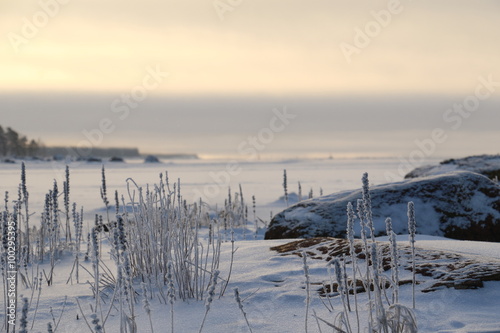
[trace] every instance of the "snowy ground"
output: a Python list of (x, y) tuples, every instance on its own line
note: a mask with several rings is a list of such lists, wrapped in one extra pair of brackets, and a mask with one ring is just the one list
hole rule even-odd
[[(397, 174), (401, 164), (399, 159), (317, 159), (303, 160), (299, 159), (259, 161), (249, 160), (232, 161), (222, 160), (166, 160), (162, 163), (142, 163), (142, 160), (128, 160), (124, 163), (105, 162), (107, 187), (110, 195), (116, 190), (127, 198), (127, 179), (131, 178), (140, 186), (145, 187), (159, 182), (159, 174), (167, 171), (172, 185), (180, 178), (184, 198), (190, 202), (196, 201), (202, 196), (205, 201), (213, 205), (222, 205), (227, 196), (229, 186), (233, 192), (238, 192), (241, 183), (246, 202), (251, 206), (251, 196), (256, 195), (257, 216), (264, 220), (268, 220), (271, 212), (275, 214), (286, 208), (284, 201), (277, 201), (283, 194), (283, 169), (287, 170), (289, 193), (298, 192), (298, 182), (301, 182), (303, 197), (306, 198), (312, 189), (314, 197), (319, 196), (321, 190), (326, 194), (360, 187), (362, 174), (369, 171), (371, 185), (387, 183), (386, 173)], [(70, 162), (71, 182), (71, 201), (83, 207), (87, 216), (92, 217), (96, 213), (103, 213), (103, 205), (99, 191), (101, 183), (101, 163)], [(54, 179), (61, 190), (64, 179), (65, 162), (46, 162), (28, 161), (26, 165), (28, 190), (30, 194), (30, 210), (38, 217), (42, 209), (45, 195), (53, 186)], [(1, 163), (0, 168), (0, 195), (8, 191), (11, 199), (16, 198), (20, 179), (20, 163), (14, 164)], [(436, 163), (441, 159), (437, 157), (425, 162)], [(402, 172), (399, 180), (403, 180), (404, 172)], [(236, 171), (229, 174), (228, 169)], [(406, 164), (403, 169), (408, 168)]]
[[(233, 296), (233, 288), (238, 287), (244, 301), (243, 305), (253, 332), (304, 332), (305, 304), (306, 295), (302, 259), (297, 256), (282, 256), (269, 248), (286, 243), (291, 240), (241, 240), (236, 242), (237, 252), (230, 283), (225, 295), (219, 299), (215, 299), (205, 325), (204, 332), (249, 332)], [(416, 313), (420, 332), (500, 332), (500, 282), (486, 282), (484, 288), (473, 290), (458, 290), (448, 288), (428, 293), (419, 292), (425, 285), (417, 286)], [(81, 284), (66, 283), (70, 274), (72, 260), (67, 258), (56, 265), (56, 281), (52, 287), (43, 286), (33, 332), (45, 332), (47, 323), (55, 317), (57, 322), (64, 308), (58, 332), (89, 332), (76, 302), (77, 298), (87, 316), (91, 313), (90, 307), (94, 302), (87, 280), (91, 280), (87, 274), (81, 274)], [(494, 243), (468, 242), (421, 236), (416, 239), (419, 248), (456, 252), (497, 262), (500, 251), (500, 244)], [(198, 332), (203, 318), (206, 304), (202, 301), (178, 302), (174, 306), (175, 317), (174, 324), (177, 332)], [(169, 306), (152, 299), (151, 304), (155, 332), (167, 332), (166, 328), (170, 327)], [(321, 318), (332, 321), (338, 312), (343, 310), (338, 296), (331, 299), (335, 313), (330, 313), (317, 294), (312, 292), (311, 306)], [(311, 282), (329, 281), (326, 261), (309, 260)], [(140, 303), (137, 303), (137, 321), (140, 332), (150, 332), (148, 319)], [(401, 304), (411, 307), (411, 285), (404, 285), (400, 289)], [(113, 312), (106, 325), (106, 332), (118, 332), (118, 316)], [(366, 295), (360, 295), (362, 318), (367, 315)], [(229, 260), (222, 258), (221, 277), (227, 276)], [(230, 242), (223, 245), (223, 257), (229, 258), (231, 251)], [(319, 332), (314, 319), (309, 317), (309, 332)], [(34, 316), (31, 311), (29, 318), (30, 326)], [(400, 237), (399, 242), (403, 245), (405, 237)], [(107, 260), (109, 267), (114, 265), (111, 260)], [(351, 319), (354, 323), (354, 314), (350, 313)], [(417, 280), (426, 280), (419, 275)], [(323, 332), (328, 331), (323, 324)], [(90, 269), (91, 264), (85, 264)]]
[[(252, 239), (253, 224), (249, 224), (244, 241), (239, 229), (234, 265), (229, 285), (224, 296), (213, 301), (203, 332), (250, 332), (233, 296), (233, 288), (239, 288), (248, 320), (253, 332), (305, 332), (306, 295), (302, 259), (295, 255), (283, 256), (269, 249), (292, 240), (263, 241), (262, 230), (256, 239)], [(384, 171), (397, 169), (399, 162), (394, 160), (316, 160), (312, 161), (249, 162), (241, 163), (242, 172), (229, 180), (233, 191), (237, 191), (238, 184), (242, 184), (247, 204), (253, 194), (257, 197), (258, 215), (267, 220), (270, 211), (277, 212), (285, 205), (277, 200), (282, 194), (282, 171), (288, 169), (289, 185), (301, 181), (305, 194), (312, 188), (316, 197), (321, 186), (325, 194), (341, 190), (359, 188), (362, 172), (369, 171), (372, 184), (385, 183)], [(500, 282), (485, 282), (484, 288), (472, 290), (459, 290), (447, 288), (428, 293), (419, 292), (428, 285), (428, 278), (418, 277), (427, 282), (417, 286), (416, 314), (420, 332), (500, 332)], [(89, 316), (94, 299), (89, 285), (90, 275), (81, 270), (80, 283), (68, 282), (73, 260), (68, 254), (56, 266), (54, 284), (49, 287), (43, 283), (36, 315), (37, 294), (21, 288), (18, 293), (32, 299), (28, 317), (28, 328), (34, 323), (33, 332), (47, 332), (47, 322), (59, 322), (57, 332), (90, 332), (78, 306), (79, 301), (85, 316)], [(109, 191), (116, 189), (124, 194), (126, 178), (133, 177), (140, 185), (157, 182), (159, 173), (168, 170), (172, 180), (180, 176), (185, 197), (197, 189), (202, 191), (213, 174), (225, 169), (226, 162), (189, 161), (157, 165), (131, 164), (106, 164)], [(100, 184), (100, 165), (72, 165), (71, 199), (84, 206), (89, 216), (102, 210), (98, 189)], [(423, 249), (448, 251), (485, 262), (498, 262), (500, 257), (500, 243), (465, 242), (419, 235), (416, 246)], [(42, 195), (52, 187), (53, 178), (62, 184), (63, 168), (32, 163), (27, 165), (31, 207), (36, 216), (40, 214)], [(205, 312), (205, 302), (195, 300), (187, 302), (177, 301), (174, 305), (174, 326), (176, 332), (198, 332)], [(154, 298), (151, 303), (154, 332), (168, 332), (170, 325), (170, 306)], [(334, 312), (330, 312), (318, 295), (312, 287), (311, 308), (323, 319), (332, 321), (343, 308), (337, 296), (331, 299)], [(8, 165), (0, 170), (2, 192), (8, 190), (14, 198), (19, 181), (19, 166)], [(310, 259), (309, 264), (312, 283), (330, 281), (325, 261)], [(227, 278), (232, 244), (226, 241), (222, 246), (221, 277)], [(136, 307), (139, 332), (150, 332), (149, 320), (139, 301)], [(105, 327), (107, 332), (118, 332), (119, 317), (113, 309)], [(400, 291), (400, 304), (411, 306), (411, 285), (403, 285)], [(223, 202), (228, 189), (221, 186), (220, 192), (209, 199), (215, 202)], [(308, 326), (309, 332), (320, 332), (313, 317), (309, 317)], [(366, 296), (361, 294), (362, 316), (367, 316)], [(106, 253), (102, 257), (113, 271), (115, 265)], [(48, 270), (48, 265), (28, 268), (30, 272)], [(407, 238), (402, 235), (398, 243), (403, 245)], [(322, 332), (332, 332), (323, 325)], [(90, 270), (91, 263), (82, 263)], [(409, 272), (403, 272), (404, 277), (408, 277)]]

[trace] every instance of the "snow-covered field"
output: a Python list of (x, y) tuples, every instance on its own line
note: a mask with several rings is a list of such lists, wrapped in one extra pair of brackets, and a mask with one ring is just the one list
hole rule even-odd
[[(304, 332), (305, 305), (306, 295), (302, 259), (296, 256), (280, 256), (269, 247), (284, 244), (290, 240), (249, 240), (236, 242), (237, 249), (233, 272), (226, 294), (221, 298), (213, 301), (203, 332), (250, 332), (233, 296), (233, 288), (238, 287), (242, 297), (244, 309), (253, 332)], [(445, 289), (429, 293), (420, 293), (417, 286), (416, 315), (420, 332), (440, 332), (473, 333), (500, 332), (500, 282), (486, 282), (484, 288), (473, 290)], [(89, 330), (80, 313), (76, 299), (78, 299), (87, 315), (91, 313), (90, 307), (94, 302), (89, 285), (83, 281), (92, 280), (89, 274), (81, 273), (81, 284), (67, 283), (73, 261), (69, 257), (56, 265), (56, 279), (52, 287), (43, 286), (33, 332), (45, 332), (47, 323), (62, 316), (58, 332), (84, 332)], [(417, 237), (417, 246), (423, 248), (436, 248), (480, 256), (484, 260), (498, 261), (500, 244), (444, 240), (440, 238)], [(177, 301), (174, 305), (174, 323), (176, 332), (198, 332), (205, 312), (205, 302), (195, 300), (187, 302)], [(170, 332), (170, 305), (161, 303), (157, 300), (150, 300), (152, 320), (156, 332)], [(330, 312), (317, 295), (312, 294), (311, 306), (321, 318), (332, 321), (343, 308), (338, 297), (331, 299), (334, 312)], [(326, 262), (318, 260), (309, 260), (310, 282), (329, 281)], [(147, 315), (138, 302), (136, 320), (140, 332), (151, 332)], [(411, 286), (407, 285), (400, 288), (400, 303), (411, 307)], [(231, 248), (229, 242), (223, 245), (221, 272), (227, 272)], [(106, 325), (106, 332), (118, 332), (119, 316), (113, 312)], [(362, 316), (367, 316), (367, 296), (361, 296)], [(311, 316), (309, 323), (309, 332), (320, 332)], [(332, 332), (323, 324), (322, 332)], [(21, 291), (26, 296), (31, 297), (30, 291)], [(84, 263), (85, 267), (91, 270), (91, 263)], [(350, 313), (351, 321), (355, 322), (354, 313)], [(28, 316), (30, 328), (33, 313)], [(108, 256), (107, 262), (109, 266), (114, 267)]]
[[(163, 164), (144, 164), (132, 161), (126, 164), (106, 163), (106, 169), (108, 194), (117, 189), (122, 196), (126, 194), (126, 178), (132, 178), (140, 186), (157, 183), (159, 173), (168, 171), (172, 184), (180, 177), (183, 197), (192, 203), (201, 192), (211, 204), (223, 206), (230, 185), (233, 192), (238, 192), (241, 184), (246, 202), (250, 203), (249, 220), (253, 220), (251, 209), (251, 196), (256, 195), (257, 217), (269, 222), (270, 212), (276, 213), (285, 207), (285, 203), (277, 199), (282, 195), (283, 169), (287, 169), (289, 192), (297, 192), (297, 182), (301, 181), (304, 197), (312, 187), (314, 196), (318, 196), (321, 188), (324, 194), (360, 187), (362, 172), (369, 172), (372, 185), (386, 182), (384, 172), (398, 170), (399, 160), (305, 160), (238, 162), (239, 173), (227, 177), (228, 161), (171, 161)], [(263, 241), (263, 229), (253, 238), (254, 225), (250, 221), (243, 237), (242, 227), (236, 229), (234, 261), (228, 286), (224, 295), (220, 297), (218, 287), (202, 332), (250, 332), (249, 325), (253, 332), (305, 332), (306, 298), (305, 279), (302, 258), (294, 255), (283, 256), (269, 249), (293, 240)], [(446, 288), (427, 293), (419, 292), (430, 284), (429, 277), (417, 276), (416, 316), (420, 332), (500, 332), (500, 281), (484, 282), (484, 288), (469, 290)], [(93, 280), (90, 274), (80, 269), (80, 283), (70, 279), (74, 258), (68, 254), (56, 263), (53, 286), (43, 283), (40, 293), (20, 286), (18, 296), (29, 297), (28, 332), (47, 332), (47, 323), (52, 322), (59, 332), (91, 332), (84, 319), (90, 320), (95, 302), (90, 284)], [(71, 168), (71, 200), (84, 207), (88, 225), (93, 225), (93, 214), (104, 212), (99, 190), (101, 183), (101, 164), (72, 163)], [(330, 279), (325, 260), (308, 259), (311, 291), (308, 332), (320, 332), (312, 311), (319, 317), (330, 322), (343, 310), (339, 297), (322, 300), (315, 291)], [(465, 242), (418, 235), (416, 245), (420, 249), (435, 250), (454, 253), (486, 263), (498, 263), (500, 259), (500, 243)], [(45, 194), (51, 187), (55, 178), (61, 186), (64, 179), (64, 164), (27, 163), (27, 180), (33, 224), (39, 219)], [(174, 304), (174, 332), (199, 332), (205, 312), (205, 301), (190, 300), (185, 302), (177, 299)], [(171, 332), (171, 306), (156, 297), (150, 299), (151, 321), (155, 332)], [(10, 199), (16, 199), (20, 165), (2, 165), (0, 171), (0, 192), (10, 191)], [(135, 310), (138, 332), (151, 332), (149, 317), (143, 309), (141, 290), (137, 280), (138, 301)], [(220, 265), (221, 278), (228, 279), (232, 250), (230, 241), (222, 243)], [(117, 268), (109, 253), (112, 246), (102, 234), (102, 261), (115, 273)], [(119, 332), (120, 319), (117, 308), (112, 308), (105, 326), (105, 332)], [(411, 285), (401, 285), (399, 303), (409, 307), (412, 303)], [(368, 315), (367, 296), (360, 293), (359, 298), (362, 327)], [(234, 298), (233, 290), (236, 286), (240, 292), (244, 311), (247, 315), (248, 325)], [(49, 263), (28, 267), (28, 272), (41, 272), (50, 270)], [(408, 245), (407, 236), (398, 236), (400, 246)], [(82, 261), (82, 265), (92, 273), (92, 263)], [(208, 233), (206, 227), (199, 233), (204, 242)], [(331, 332), (331, 328), (321, 323), (321, 332)], [(409, 271), (401, 270), (401, 279), (410, 277)], [(354, 323), (354, 311), (348, 315)], [(108, 309), (110, 305), (106, 304), (102, 307)], [(3, 293), (0, 302), (4, 302)], [(3, 309), (1, 315), (3, 325)]]
[[(184, 198), (190, 202), (197, 201), (202, 195), (204, 200), (214, 205), (222, 205), (227, 196), (229, 186), (235, 192), (239, 192), (238, 186), (241, 184), (247, 203), (251, 203), (251, 197), (255, 194), (258, 216), (264, 220), (268, 220), (271, 211), (275, 214), (286, 207), (284, 201), (276, 202), (283, 194), (283, 169), (287, 170), (289, 193), (298, 192), (298, 182), (301, 182), (304, 199), (312, 188), (314, 196), (319, 196), (321, 190), (326, 194), (360, 187), (362, 172), (369, 172), (372, 185), (386, 183), (385, 172), (389, 171), (395, 174), (401, 162), (396, 159), (319, 159), (303, 160), (299, 159), (260, 161), (243, 160), (235, 162), (216, 160), (177, 160), (160, 163), (142, 163), (142, 160), (127, 160), (127, 163), (105, 162), (107, 187), (110, 193), (115, 190), (126, 196), (128, 178), (132, 178), (139, 186), (157, 183), (159, 179), (159, 174), (168, 171), (171, 184), (180, 179)], [(91, 216), (102, 211), (103, 206), (99, 191), (101, 184), (101, 163), (69, 162), (71, 177), (71, 201), (83, 206), (85, 213)], [(39, 214), (42, 207), (45, 194), (53, 187), (53, 183), (56, 179), (61, 189), (64, 180), (65, 162), (26, 162), (28, 189), (30, 193), (30, 210)], [(20, 180), (20, 163), (16, 164), (0, 164), (0, 194), (9, 191), (11, 197), (17, 194), (17, 190)], [(436, 158), (428, 163), (440, 160)]]

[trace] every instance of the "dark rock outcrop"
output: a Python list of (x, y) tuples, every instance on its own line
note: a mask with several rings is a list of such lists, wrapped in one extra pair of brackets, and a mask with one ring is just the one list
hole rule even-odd
[(405, 175), (405, 179), (437, 175), (459, 170), (475, 172), (483, 175), (491, 179), (495, 178), (500, 179), (500, 155), (479, 155), (475, 156), (471, 156), (459, 159), (450, 159), (442, 161), (439, 165), (422, 166), (413, 170)]
[(160, 163), (160, 161), (156, 156), (152, 155), (148, 155), (145, 159), (144, 162), (147, 163)]
[[(417, 233), (467, 240), (492, 241), (500, 241), (500, 186), (486, 177), (475, 173), (464, 171), (456, 171), (447, 174), (406, 180), (399, 182), (375, 186), (370, 189), (374, 224), (376, 235), (385, 235), (385, 218), (392, 217), (394, 231), (399, 234), (407, 233), (407, 203), (412, 200), (415, 205), (417, 225)], [(347, 222), (346, 207), (349, 201), (355, 206), (358, 199), (362, 199), (361, 189), (337, 193), (297, 203), (278, 214), (273, 218), (265, 235), (265, 239), (321, 237), (344, 237)], [(356, 235), (360, 234), (359, 223), (356, 223)]]
[(110, 158), (109, 161), (112, 162), (124, 162), (124, 159), (121, 157), (114, 156)]

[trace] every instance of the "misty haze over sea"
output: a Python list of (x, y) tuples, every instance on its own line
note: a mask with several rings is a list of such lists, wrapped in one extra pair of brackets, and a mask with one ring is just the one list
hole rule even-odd
[[(260, 157), (292, 158), (299, 157), (357, 157), (406, 156), (416, 149), (427, 150), (434, 156), (457, 157), (474, 154), (498, 153), (500, 113), (500, 99), (492, 98), (481, 101), (478, 110), (461, 115), (451, 110), (456, 103), (463, 103), (465, 96), (401, 96), (363, 95), (319, 97), (264, 97), (260, 96), (232, 97), (210, 97), (204, 96), (164, 97), (150, 96), (138, 103), (127, 102), (121, 94), (35, 94), (20, 93), (0, 95), (2, 103), (1, 126), (10, 126), (32, 138), (39, 138), (48, 146), (92, 144), (103, 147), (138, 147), (142, 153), (195, 153), (203, 157), (233, 157), (245, 159)], [(441, 129), (441, 140), (434, 147), (429, 143), (434, 129)], [(424, 148), (419, 148), (415, 140), (421, 142)], [(283, 121), (278, 114), (287, 115)]]

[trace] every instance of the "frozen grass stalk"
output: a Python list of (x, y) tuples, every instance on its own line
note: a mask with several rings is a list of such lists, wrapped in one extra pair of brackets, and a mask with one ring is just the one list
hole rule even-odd
[(298, 183), (298, 200), (299, 202), (302, 201), (302, 187), (300, 181)]
[(371, 249), (372, 268), (373, 276), (374, 298), (376, 317), (376, 331), (381, 332), (388, 333), (388, 327), (386, 314), (384, 306), (382, 300), (382, 294), (381, 290), (380, 277), (378, 268), (379, 264), (379, 256), (377, 251), (377, 247), (376, 243), (373, 243)]
[(255, 230), (254, 239), (256, 239), (258, 234), (258, 223), (256, 215), (256, 198), (254, 194), (252, 197), (252, 204), (253, 214), (254, 224)]
[(354, 297), (356, 317), (358, 332), (360, 332), (360, 322), (358, 306), (357, 291), (357, 257), (355, 252), (354, 241), (354, 227), (355, 215), (352, 203), (350, 201), (347, 205), (347, 215), (348, 219), (347, 226), (347, 236), (349, 243), (349, 253), (351, 258), (353, 275), (353, 280), (352, 285)]
[(289, 206), (288, 197), (287, 177), (287, 173), (285, 168), (283, 171), (283, 181), (284, 195), (285, 203), (287, 207)]
[(69, 242), (71, 242), (70, 218), (70, 201), (69, 197), (70, 193), (70, 175), (69, 168), (66, 164), (65, 175), (65, 181), (63, 185), (64, 201), (65, 212), (66, 218), (66, 246), (68, 246)]
[(29, 209), (28, 199), (29, 197), (29, 193), (27, 189), (26, 178), (26, 173), (25, 164), (26, 163), (22, 162), (21, 169), (21, 183), (22, 201), (24, 205), (25, 209), (25, 242), (24, 242), (27, 247), (27, 257), (28, 263), (31, 263), (31, 248), (30, 237), (29, 216), (30, 218)]
[(151, 311), (150, 304), (148, 299), (148, 295), (146, 283), (142, 282), (141, 284), (143, 293), (143, 306), (146, 313), (149, 319), (150, 326), (151, 330), (151, 332), (154, 332), (154, 330), (151, 315)]
[(92, 320), (91, 323), (93, 324), (94, 328), (94, 332), (97, 333), (101, 333), (103, 332), (102, 327), (99, 323), (99, 321), (98, 317), (96, 313), (94, 313), (90, 316)]
[(366, 235), (366, 231), (367, 227), (366, 226), (364, 208), (363, 202), (360, 198), (357, 201), (357, 211), (358, 217), (360, 221), (361, 233), (361, 237), (363, 246), (363, 250), (365, 254), (366, 274), (363, 281), (365, 289), (366, 290), (371, 304), (371, 291), (369, 286), (370, 282), (370, 276), (369, 255), (370, 255), (369, 251), (369, 247)]
[[(33, 329), (37, 313), (39, 305), (40, 298), (42, 290), (42, 281), (43, 283), (42, 273), (40, 273), (40, 275), (38, 279), (38, 294), (34, 312), (32, 321), (31, 330)], [(36, 277), (35, 279), (35, 283), (37, 281)]]
[(101, 198), (105, 206), (107, 215), (107, 220), (108, 224), (110, 222), (109, 215), (109, 201), (107, 197), (107, 188), (106, 183), (105, 168), (103, 164), (101, 171), (101, 177), (102, 175), (100, 192), (101, 194)]
[(176, 299), (175, 294), (175, 287), (173, 277), (173, 266), (171, 261), (169, 261), (167, 265), (167, 273), (166, 278), (168, 290), (167, 288), (167, 295), (170, 306), (171, 328), (171, 333), (175, 332), (174, 331), (174, 304)]
[(248, 320), (247, 315), (244, 310), (241, 298), (239, 292), (238, 288), (234, 288), (234, 291), (235, 299), (241, 312), (243, 315), (248, 328), (251, 333), (252, 333), (252, 330)]
[(399, 302), (399, 274), (398, 270), (399, 266), (398, 262), (399, 258), (396, 239), (396, 235), (393, 231), (392, 222), (392, 218), (387, 218), (385, 222), (386, 222), (386, 230), (389, 238), (390, 246), (389, 252), (390, 251), (392, 275), (392, 280), (394, 285), (393, 296), (392, 300), (393, 304)]
[(217, 284), (217, 280), (219, 275), (219, 271), (215, 270), (212, 275), (212, 278), (209, 287), (208, 291), (208, 295), (206, 299), (205, 306), (206, 309), (204, 317), (202, 323), (200, 327), (199, 333), (201, 333), (203, 329), (208, 313), (209, 312), (211, 307), (211, 302), (212, 304), (215, 294), (215, 289)]
[(96, 228), (92, 228), (91, 234), (92, 248), (92, 265), (94, 273), (94, 277), (95, 299), (95, 309), (98, 309), (100, 295), (99, 294), (99, 244), (97, 232)]
[(27, 322), (28, 310), (28, 298), (24, 297), (23, 299), (22, 297), (23, 302), (22, 313), (21, 312), (20, 324), (19, 333), (28, 333), (27, 328), (28, 320)]
[(366, 220), (366, 224), (368, 228), (370, 231), (370, 236), (373, 242), (375, 241), (374, 238), (375, 237), (374, 232), (374, 227), (373, 222), (372, 211), (371, 196), (369, 190), (369, 186), (368, 173), (364, 173), (362, 179), (362, 196), (365, 216)]
[(348, 333), (352, 332), (348, 315), (348, 308), (346, 298), (346, 293), (349, 292), (344, 289), (344, 285), (345, 285), (343, 281), (341, 265), (339, 259), (334, 259), (328, 263), (330, 264), (328, 265), (333, 265), (335, 271), (335, 275), (337, 282), (338, 287), (337, 288), (339, 294), (341, 298), (342, 303), (344, 310), (344, 315), (341, 317), (345, 319), (343, 324), (346, 328)]
[(412, 264), (412, 292), (413, 310), (416, 307), (415, 300), (416, 271), (415, 252), (415, 244), (416, 224), (414, 204), (411, 200), (408, 204), (408, 223), (409, 239), (411, 248)]
[(307, 255), (305, 251), (303, 251), (302, 254), (303, 263), (303, 267), (305, 278), (306, 298), (305, 303), (306, 303), (305, 324), (305, 332), (307, 333), (308, 331), (308, 322), (310, 303), (310, 281), (309, 268), (307, 264)]
[(119, 213), (120, 204), (119, 199), (119, 195), (117, 190), (115, 190), (115, 215), (118, 215)]

